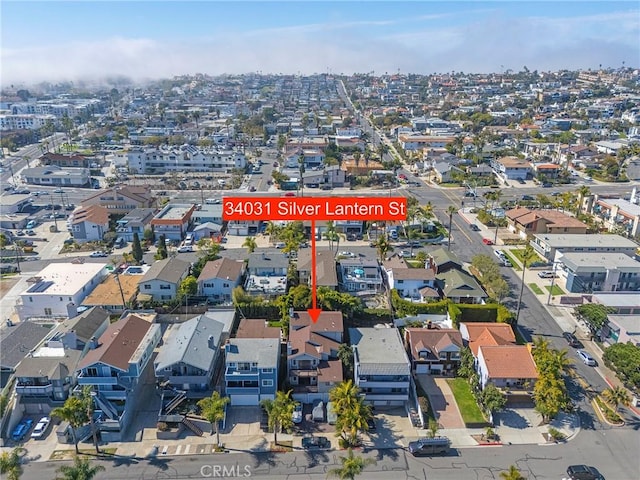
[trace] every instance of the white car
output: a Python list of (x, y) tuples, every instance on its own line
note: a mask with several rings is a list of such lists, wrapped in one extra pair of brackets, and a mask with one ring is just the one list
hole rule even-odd
[(342, 256), (352, 258), (356, 258), (356, 254), (347, 251), (343, 251), (339, 253), (339, 256)]
[(581, 359), (585, 365), (590, 366), (596, 366), (596, 362), (590, 354), (583, 350), (577, 350), (577, 354)]
[(298, 424), (302, 422), (302, 405), (298, 403), (295, 407), (292, 416), (292, 420), (294, 424)]
[(177, 252), (180, 253), (193, 252), (193, 250), (192, 246), (185, 245), (178, 247)]
[(31, 434), (31, 438), (36, 439), (42, 438), (45, 435), (50, 424), (50, 417), (42, 417), (37, 424)]
[(92, 252), (89, 256), (92, 258), (99, 258), (106, 257), (109, 255), (105, 252), (99, 251), (94, 251), (96, 252)]

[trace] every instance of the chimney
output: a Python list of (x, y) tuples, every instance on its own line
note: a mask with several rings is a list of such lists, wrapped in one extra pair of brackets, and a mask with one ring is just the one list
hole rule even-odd
[(213, 335), (209, 335), (208, 338), (208, 346), (210, 349), (214, 349), (215, 348), (214, 341), (214, 337)]
[(97, 338), (94, 336), (92, 336), (89, 342), (89, 349), (92, 350), (96, 349), (99, 345)]
[(67, 314), (68, 318), (74, 318), (78, 315), (78, 311), (77, 306), (73, 303), (68, 303), (66, 309), (67, 307)]

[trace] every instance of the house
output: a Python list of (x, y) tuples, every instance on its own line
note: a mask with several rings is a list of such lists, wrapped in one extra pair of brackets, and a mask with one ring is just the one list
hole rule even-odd
[[(259, 231), (262, 221), (260, 220), (230, 220), (227, 225), (227, 234), (234, 236), (245, 236), (256, 235)], [(297, 189), (297, 183), (293, 190)]]
[(155, 208), (156, 200), (153, 196), (150, 186), (146, 185), (141, 186), (120, 185), (98, 191), (81, 200), (81, 205), (86, 206), (95, 205), (99, 205), (107, 209), (111, 215), (125, 215), (131, 211), (140, 208)]
[(112, 314), (121, 314), (129, 306), (134, 304), (138, 291), (138, 284), (144, 275), (122, 275), (110, 274), (83, 300), (82, 305), (86, 307), (100, 307)]
[(91, 184), (91, 179), (90, 170), (86, 168), (63, 168), (53, 164), (48, 166), (42, 166), (23, 169), (20, 174), (25, 183), (33, 185), (64, 187), (89, 187)]
[(50, 328), (44, 325), (32, 322), (21, 322), (16, 325), (10, 322), (6, 326), (0, 330), (0, 343), (2, 348), (0, 348), (0, 388), (4, 388), (20, 363), (35, 347), (41, 343), (50, 332)]
[(264, 319), (252, 319), (242, 318), (239, 323), (236, 333), (235, 338), (275, 338), (281, 340), (282, 338), (282, 330), (280, 327), (270, 326), (268, 321)]
[(462, 270), (463, 264), (455, 254), (444, 248), (438, 248), (430, 253), (426, 265), (430, 265), (430, 268), (435, 268), (436, 274), (442, 273), (452, 269)]
[(566, 278), (566, 287), (569, 292), (576, 293), (589, 293), (597, 291), (611, 292), (618, 291), (640, 291), (640, 262), (622, 253), (571, 252), (557, 255), (557, 260), (560, 274)]
[(462, 171), (449, 163), (441, 162), (437, 162), (433, 164), (432, 169), (434, 177), (437, 183), (447, 183), (452, 182), (453, 178), (452, 174), (457, 171), (458, 173)]
[(207, 262), (203, 268), (197, 280), (198, 286), (198, 295), (205, 296), (214, 303), (226, 303), (231, 302), (233, 289), (241, 284), (245, 268), (244, 262), (223, 257), (216, 260)]
[(85, 310), (74, 317), (67, 319), (60, 323), (51, 336), (48, 341), (60, 342), (64, 348), (69, 349), (78, 350), (82, 352), (82, 357), (89, 349), (89, 345), (92, 339), (98, 338), (106, 329), (110, 324), (110, 313), (105, 309), (98, 307), (93, 307)]
[(342, 290), (350, 293), (361, 294), (374, 294), (382, 290), (383, 285), (383, 281), (379, 265), (377, 259), (359, 258), (340, 259), (338, 264), (339, 276), (341, 280), (340, 286)]
[(192, 217), (194, 224), (202, 224), (210, 222), (220, 225), (223, 225), (222, 203), (209, 203), (216, 200), (214, 199), (205, 199), (205, 202), (194, 211)]
[(426, 287), (436, 288), (436, 282), (435, 271), (430, 268), (410, 268), (403, 259), (396, 257), (392, 257), (391, 259), (384, 261), (382, 267), (385, 274), (388, 287), (392, 290), (396, 289), (401, 298), (420, 299), (420, 290)]
[(222, 356), (221, 343), (224, 324), (206, 315), (200, 315), (183, 323), (170, 325), (165, 335), (165, 339), (154, 362), (155, 375), (158, 381), (173, 388), (188, 391), (204, 391), (209, 389), (213, 376), (218, 373)]
[(123, 238), (126, 242), (133, 242), (133, 236), (137, 233), (139, 240), (143, 241), (145, 229), (146, 230), (151, 228), (151, 221), (155, 214), (155, 209), (151, 208), (135, 208), (128, 213), (122, 218), (116, 221), (116, 232), (119, 238)]
[(454, 375), (460, 363), (463, 341), (460, 333), (457, 329), (423, 328), (405, 328), (404, 332), (406, 345), (411, 363), (412, 371), (417, 374), (437, 374)]
[(176, 297), (180, 284), (188, 275), (191, 267), (190, 263), (174, 257), (155, 261), (144, 275), (140, 281), (138, 286), (140, 294), (155, 301), (169, 300)]
[(71, 226), (71, 233), (73, 237), (78, 243), (102, 241), (104, 234), (109, 231), (109, 213), (106, 208), (96, 205), (84, 207), (78, 207), (72, 214), (69, 219)]
[(525, 180), (531, 172), (531, 165), (528, 161), (515, 157), (509, 156), (507, 157), (502, 157), (495, 160), (492, 164), (493, 169), (506, 180), (516, 180), (521, 179)]
[[(315, 254), (316, 264), (316, 286), (321, 287), (326, 287), (336, 291), (338, 285), (338, 281), (336, 268), (335, 253), (331, 250), (316, 250)], [(311, 249), (301, 249), (298, 251), (297, 268), (300, 284), (306, 284), (311, 285), (311, 266), (313, 253)]]
[(285, 293), (287, 282), (287, 273), (289, 262), (288, 257), (279, 250), (267, 250), (265, 251), (252, 253), (249, 257), (247, 267), (247, 276), (245, 284), (245, 291), (252, 294), (276, 295)]
[(0, 195), (0, 228), (11, 229), (23, 229), (30, 219), (30, 214), (26, 212), (31, 209), (31, 201), (33, 201), (33, 197), (29, 194), (14, 194), (10, 195)]
[(480, 346), (508, 345), (515, 345), (516, 341), (514, 333), (511, 325), (504, 323), (480, 322), (462, 322), (460, 325), (460, 332), (465, 345), (469, 347), (473, 355), (477, 358), (478, 354), (478, 350)]
[(536, 381), (539, 377), (535, 362), (532, 356), (529, 345), (483, 345), (478, 348), (477, 361), (477, 369), (482, 390), (489, 384), (501, 389), (521, 391), (532, 391)]
[(509, 210), (505, 213), (508, 223), (508, 228), (511, 232), (518, 233), (521, 237), (526, 239), (530, 235), (543, 233), (558, 234), (586, 234), (588, 226), (576, 218), (555, 210), (539, 209), (531, 209), (523, 207), (519, 207)]
[(274, 399), (278, 386), (278, 370), (280, 354), (280, 340), (275, 338), (235, 338), (229, 340), (225, 346), (225, 392), (230, 397), (231, 405), (243, 405), (258, 406), (263, 399)]
[(160, 324), (153, 323), (156, 315), (146, 318), (138, 314), (129, 314), (110, 325), (98, 340), (91, 342), (90, 349), (78, 365), (79, 372), (78, 379), (79, 388), (90, 385), (96, 394), (94, 398), (96, 410), (102, 414), (103, 420), (98, 425), (102, 441), (122, 441), (130, 424), (134, 413), (139, 409), (143, 390), (149, 386), (142, 381), (148, 375), (148, 367), (153, 368), (150, 362), (154, 350), (160, 341), (162, 336)]
[(61, 167), (90, 168), (91, 165), (97, 166), (95, 157), (91, 157), (83, 155), (69, 154), (59, 154), (51, 152), (48, 152), (41, 156), (39, 160), (42, 165), (55, 165)]
[(437, 284), (442, 293), (446, 298), (450, 299), (455, 303), (464, 303), (483, 304), (489, 297), (473, 276), (461, 270), (452, 269), (445, 272), (437, 274)]
[(550, 261), (556, 261), (556, 253), (585, 252), (622, 253), (631, 257), (635, 255), (637, 245), (632, 241), (619, 235), (609, 234), (534, 234), (530, 242), (535, 251)]
[(313, 322), (306, 311), (297, 311), (291, 316), (289, 326), (290, 330), (287, 347), (287, 368), (288, 382), (293, 388), (293, 398), (304, 403), (310, 403), (317, 399), (327, 402), (329, 398), (329, 391), (343, 380), (342, 362), (337, 358), (338, 350), (343, 340), (343, 334), (344, 326), (341, 312), (322, 312), (317, 322)]
[(78, 350), (66, 349), (60, 346), (56, 348), (45, 347), (46, 352), (41, 355), (37, 352), (24, 358), (17, 367), (15, 373), (16, 383), (15, 390), (19, 397), (18, 401), (24, 409), (24, 414), (40, 415), (49, 414), (53, 408), (61, 407), (76, 383), (76, 371), (82, 352)]
[(366, 402), (376, 407), (381, 406), (402, 406), (408, 401), (411, 384), (411, 366), (397, 328), (349, 328), (349, 337), (354, 353), (354, 375), (355, 383), (363, 394)]
[(589, 211), (610, 231), (618, 231), (621, 229), (631, 237), (637, 238), (640, 234), (640, 206), (627, 200), (616, 198), (605, 198), (595, 195)]
[(557, 178), (563, 169), (560, 165), (552, 163), (536, 163), (533, 165), (533, 169), (540, 177), (551, 178)]
[(68, 318), (77, 316), (77, 309), (96, 286), (100, 284), (107, 274), (106, 264), (98, 263), (51, 263), (35, 276), (29, 279), (30, 286), (20, 294), (16, 304), (16, 311), (21, 320), (37, 317), (54, 318)]
[(597, 304), (610, 308), (613, 313), (621, 315), (635, 315), (640, 314), (640, 300), (637, 292), (595, 292), (591, 297), (591, 302)]
[(607, 321), (603, 328), (601, 337), (607, 344), (624, 343), (632, 343), (633, 345), (640, 346), (640, 315), (626, 315), (608, 314)]
[(191, 224), (191, 219), (192, 215), (195, 210), (195, 204), (185, 204), (169, 203), (153, 217), (150, 223), (157, 237), (164, 235), (166, 239), (172, 240), (181, 241), (184, 237)]
[(211, 239), (215, 241), (220, 241), (222, 235), (223, 227), (221, 223), (220, 224), (212, 222), (206, 222), (195, 226), (192, 231), (194, 236), (194, 241), (196, 242), (203, 238), (207, 239)]

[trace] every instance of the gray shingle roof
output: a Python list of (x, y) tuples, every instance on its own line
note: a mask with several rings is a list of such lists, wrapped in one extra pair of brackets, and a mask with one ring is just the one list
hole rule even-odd
[(83, 342), (86, 343), (93, 337), (98, 329), (110, 316), (109, 312), (99, 307), (93, 307), (73, 318), (66, 320), (61, 324), (60, 331), (68, 332), (75, 331), (77, 338)]
[(176, 258), (168, 258), (154, 262), (144, 276), (140, 283), (142, 283), (153, 280), (162, 280), (170, 283), (177, 284), (181, 281), (182, 276), (187, 272), (190, 267), (190, 263)]
[(259, 368), (277, 368), (279, 359), (280, 349), (280, 343), (279, 339), (272, 338), (264, 339), (238, 338), (230, 340), (225, 349), (227, 363), (232, 362), (248, 362), (250, 363), (257, 362)]
[(394, 328), (349, 328), (350, 344), (356, 347), (356, 361), (358, 365), (358, 372), (363, 375), (410, 375), (410, 364), (398, 330)]
[(39, 324), (27, 321), (24, 321), (15, 326), (3, 328), (0, 332), (0, 365), (3, 368), (14, 369), (26, 355), (44, 339), (51, 331), (51, 329)]
[(32, 357), (28, 356), (22, 360), (16, 369), (15, 377), (46, 377), (50, 380), (61, 380), (71, 375), (76, 371), (79, 360), (82, 354), (82, 351), (66, 349), (64, 357)]
[(278, 269), (287, 268), (289, 264), (289, 259), (285, 254), (278, 250), (268, 250), (270, 251), (258, 252), (260, 253), (254, 252), (249, 256), (248, 265), (249, 270), (265, 268), (273, 268)]
[(224, 328), (224, 324), (202, 314), (181, 324), (170, 325), (169, 336), (161, 349), (155, 361), (156, 371), (169, 367), (176, 363), (181, 362), (203, 370), (209, 370), (212, 366), (220, 347), (221, 336)]
[(487, 297), (486, 293), (478, 283), (471, 275), (459, 270), (452, 269), (442, 273), (438, 273), (437, 277), (439, 282), (443, 285), (442, 291), (446, 297), (462, 297), (466, 296), (473, 297)]

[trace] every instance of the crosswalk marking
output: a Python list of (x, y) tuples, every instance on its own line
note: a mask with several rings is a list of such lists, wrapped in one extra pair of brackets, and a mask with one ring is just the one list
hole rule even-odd
[(187, 444), (185, 447), (184, 455), (188, 454), (191, 446), (191, 444)]
[(178, 445), (175, 453), (176, 455), (180, 455), (183, 445)]

